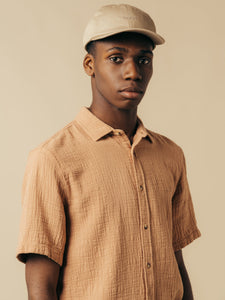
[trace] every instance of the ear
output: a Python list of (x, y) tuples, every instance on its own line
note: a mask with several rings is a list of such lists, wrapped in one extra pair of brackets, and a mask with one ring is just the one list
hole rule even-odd
[(94, 76), (94, 57), (90, 54), (86, 54), (86, 55), (83, 61), (83, 66), (85, 71), (88, 76)]

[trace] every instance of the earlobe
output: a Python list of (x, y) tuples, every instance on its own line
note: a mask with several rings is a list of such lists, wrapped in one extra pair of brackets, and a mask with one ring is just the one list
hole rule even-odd
[(86, 55), (83, 62), (83, 66), (85, 71), (88, 76), (94, 76), (94, 59), (92, 55), (90, 54), (86, 54)]

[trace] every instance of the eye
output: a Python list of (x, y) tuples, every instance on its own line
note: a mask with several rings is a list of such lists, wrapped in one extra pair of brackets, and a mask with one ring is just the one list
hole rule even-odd
[(147, 57), (142, 57), (138, 59), (138, 63), (141, 64), (147, 65), (147, 64), (151, 63), (151, 58)]
[(109, 57), (109, 60), (115, 63), (117, 63), (117, 64), (122, 62), (123, 60), (123, 58), (118, 56), (113, 56)]

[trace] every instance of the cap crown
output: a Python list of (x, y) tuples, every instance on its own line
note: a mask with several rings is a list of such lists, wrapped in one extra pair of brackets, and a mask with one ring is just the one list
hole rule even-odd
[(100, 39), (122, 32), (131, 31), (141, 33), (149, 37), (156, 45), (164, 43), (164, 39), (156, 33), (156, 29), (155, 25), (153, 21), (149, 15), (143, 11), (133, 6), (125, 4), (121, 4), (117, 5), (115, 4), (113, 5), (107, 5), (100, 8), (89, 21), (85, 30), (83, 38), (83, 42), (84, 48), (91, 41)]

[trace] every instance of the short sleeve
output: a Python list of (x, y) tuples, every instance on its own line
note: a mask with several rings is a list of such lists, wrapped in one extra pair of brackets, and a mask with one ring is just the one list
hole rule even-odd
[(23, 182), (22, 191), (22, 213), (20, 226), (19, 239), (17, 250), (17, 259), (23, 262), (26, 262), (26, 254), (31, 253), (39, 254), (47, 256), (60, 265), (62, 265), (64, 250), (66, 239), (66, 222), (64, 206), (65, 196), (64, 188), (65, 184), (63, 180), (62, 172), (53, 155), (49, 152), (38, 148), (30, 152), (28, 159)]
[(193, 205), (188, 183), (187, 176), (185, 158), (182, 150), (181, 174), (172, 202), (173, 226), (173, 245), (174, 251), (178, 251), (190, 243), (197, 238), (201, 236), (201, 234), (197, 226), (197, 224)]

